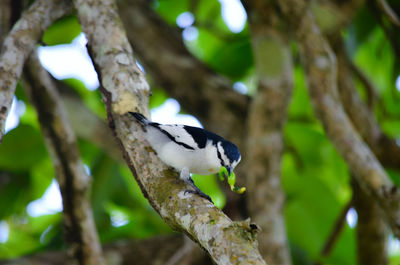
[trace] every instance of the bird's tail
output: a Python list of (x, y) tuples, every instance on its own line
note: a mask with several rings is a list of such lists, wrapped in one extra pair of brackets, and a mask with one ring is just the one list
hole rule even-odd
[(145, 116), (140, 113), (136, 112), (129, 112), (138, 122), (145, 126), (146, 125), (150, 122), (149, 121)]

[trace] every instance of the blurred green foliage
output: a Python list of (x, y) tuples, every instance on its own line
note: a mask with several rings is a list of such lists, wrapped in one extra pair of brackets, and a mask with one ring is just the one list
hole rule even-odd
[[(339, 214), (351, 198), (350, 178), (347, 166), (326, 137), (320, 124), (314, 116), (307, 90), (301, 65), (297, 62), (294, 73), (295, 88), (289, 110), (289, 118), (284, 131), (286, 146), (282, 164), (282, 180), (287, 199), (285, 213), (286, 223), (294, 264), (310, 264), (320, 258), (319, 254), (330, 233)], [(27, 111), (21, 116), (18, 127), (8, 132), (0, 146), (0, 219), (8, 224), (9, 231), (8, 240), (0, 243), (0, 260), (52, 249), (63, 248), (61, 213), (32, 217), (27, 212), (28, 204), (42, 196), (54, 177), (54, 172), (42, 138), (34, 110), (19, 87), (17, 97), (25, 102)], [(172, 232), (151, 207), (142, 194), (128, 168), (89, 141), (79, 139), (79, 145), (83, 160), (93, 176), (92, 203), (95, 219), (102, 243), (122, 238), (144, 238), (159, 234)], [(247, 24), (239, 34), (231, 32), (220, 15), (221, 3), (216, 0), (160, 0), (154, 2), (154, 8), (170, 24), (176, 27), (176, 18), (184, 12), (191, 12), (195, 19), (193, 26), (197, 32), (197, 37), (185, 41), (190, 51), (214, 70), (235, 82), (240, 81), (248, 85), (250, 94), (254, 71), (249, 32)], [(397, 60), (384, 33), (367, 9), (362, 9), (352, 23), (344, 33), (346, 48), (355, 62), (371, 79), (378, 89), (380, 99), (374, 110), (384, 131), (393, 137), (400, 137), (400, 114), (399, 93), (394, 86), (394, 76), (400, 75), (393, 70)], [(326, 264), (356, 264), (356, 253), (355, 230), (346, 224), (330, 256), (324, 260)], [(49, 45), (70, 43), (82, 30), (75, 16), (71, 16), (58, 21), (46, 31), (42, 40)], [(63, 81), (77, 92), (83, 101), (91, 110), (102, 118), (106, 117), (100, 94), (96, 91), (88, 91), (80, 80), (69, 79)], [(194, 177), (196, 184), (205, 192), (211, 196), (218, 207), (222, 208), (226, 200), (216, 176)], [(150, 102), (151, 109), (162, 105), (168, 97), (162, 87), (153, 87)], [(388, 171), (396, 183), (400, 186), (400, 172)], [(390, 264), (398, 264), (400, 260), (399, 253), (391, 257)], [(366, 89), (358, 82), (358, 89), (362, 92)]]
[(69, 43), (81, 33), (81, 28), (77, 16), (68, 16), (63, 18), (62, 18), (57, 21), (51, 26), (47, 29), (43, 36), (42, 41), (47, 45), (57, 45)]

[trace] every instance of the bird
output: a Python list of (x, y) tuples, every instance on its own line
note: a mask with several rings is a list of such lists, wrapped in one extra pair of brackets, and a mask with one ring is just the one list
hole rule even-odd
[(185, 190), (188, 192), (197, 194), (207, 199), (212, 202), (211, 198), (200, 190), (194, 183), (190, 174), (207, 175), (218, 173), (223, 169), (229, 176), (234, 175), (233, 171), (241, 160), (241, 155), (237, 146), (231, 142), (216, 134), (201, 128), (178, 124), (162, 124), (150, 121), (143, 115), (137, 112), (128, 112), (143, 126), (145, 133), (145, 137), (158, 156), (164, 163), (180, 172), (180, 178), (194, 188), (194, 190)]

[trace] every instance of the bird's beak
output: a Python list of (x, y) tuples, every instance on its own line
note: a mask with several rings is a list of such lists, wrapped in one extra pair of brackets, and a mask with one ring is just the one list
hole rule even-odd
[(228, 166), (226, 166), (226, 168), (228, 172), (228, 177), (230, 177), (232, 172), (232, 168)]

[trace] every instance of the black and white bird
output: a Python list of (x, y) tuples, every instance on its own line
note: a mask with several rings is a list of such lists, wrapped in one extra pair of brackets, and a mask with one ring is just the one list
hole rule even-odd
[(180, 172), (180, 178), (192, 186), (196, 191), (187, 191), (196, 193), (206, 198), (211, 201), (211, 199), (197, 188), (190, 177), (190, 173), (202, 175), (208, 175), (220, 172), (221, 167), (225, 167), (230, 176), (241, 159), (241, 155), (237, 146), (218, 135), (201, 128), (177, 124), (161, 124), (150, 121), (140, 113), (134, 112), (129, 113), (145, 128), (145, 137), (162, 161)]

